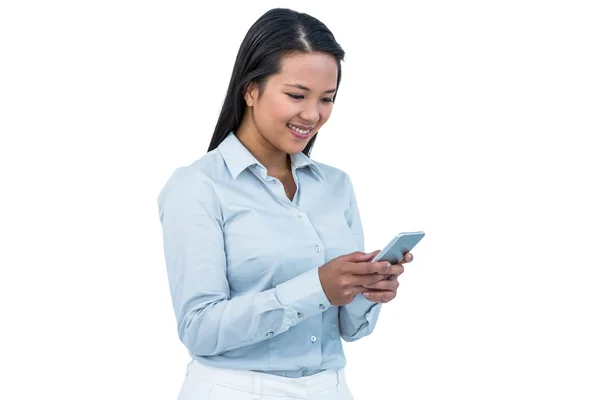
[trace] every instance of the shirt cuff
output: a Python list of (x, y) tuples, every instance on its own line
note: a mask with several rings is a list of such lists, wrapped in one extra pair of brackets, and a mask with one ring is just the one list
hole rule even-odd
[(359, 293), (352, 302), (340, 308), (340, 330), (341, 336), (345, 341), (350, 342), (357, 340), (368, 335), (373, 331), (381, 309), (381, 304), (371, 302)]
[(347, 311), (351, 316), (355, 317), (364, 318), (368, 316), (367, 314), (371, 313), (377, 306), (381, 306), (381, 303), (376, 303), (372, 302), (366, 298), (362, 294), (358, 294), (353, 301), (348, 304), (344, 306)]
[(276, 288), (276, 296), (283, 307), (292, 311), (300, 319), (312, 317), (323, 312), (332, 306), (324, 292), (320, 280), (317, 267), (307, 272), (280, 284)]

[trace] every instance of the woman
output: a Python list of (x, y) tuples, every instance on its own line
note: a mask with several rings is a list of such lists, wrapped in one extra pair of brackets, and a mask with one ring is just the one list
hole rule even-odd
[(326, 26), (311, 16), (286, 9), (273, 9), (262, 16), (249, 30), (239, 50), (225, 100), (207, 154), (189, 166), (176, 169), (158, 197), (170, 289), (180, 338), (192, 358), (178, 399), (352, 399), (344, 374), (345, 359), (340, 338), (352, 342), (373, 332), (382, 303), (394, 299), (404, 262), (413, 259), (409, 253), (399, 265), (369, 261), (378, 253), (363, 254), (363, 231), (351, 181), (344, 172), (308, 158), (318, 132), (329, 118), (341, 79), (341, 62), (345, 54)]

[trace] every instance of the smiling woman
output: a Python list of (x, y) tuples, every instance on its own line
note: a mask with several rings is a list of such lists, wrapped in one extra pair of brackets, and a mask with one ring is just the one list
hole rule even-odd
[(336, 59), (328, 53), (314, 52), (295, 52), (285, 56), (280, 61), (280, 71), (264, 80), (263, 84), (253, 83), (247, 85), (244, 97), (247, 106), (237, 133), (238, 139), (243, 142), (260, 140), (268, 142), (275, 148), (283, 151), (280, 155), (299, 153), (306, 148), (308, 142), (328, 120), (333, 108), (333, 95), (336, 90), (338, 70)]
[(403, 266), (371, 261), (376, 253), (364, 254), (364, 237), (351, 179), (342, 171), (309, 158), (317, 134), (330, 117), (341, 80), (341, 63), (345, 53), (325, 25), (311, 16), (286, 9), (273, 9), (262, 16), (250, 29), (240, 47), (225, 100), (207, 154), (189, 166), (176, 169), (158, 197), (168, 275), (179, 336), (192, 358), (179, 398), (234, 399), (296, 398), (337, 400), (353, 399), (343, 373), (346, 361), (340, 339), (353, 342), (372, 333), (383, 302), (394, 299)]
[[(263, 15), (250, 28), (240, 47), (224, 103), (208, 151), (214, 150), (231, 131), (237, 131), (243, 120), (247, 118), (248, 95), (249, 91), (260, 96), (272, 77), (277, 81), (273, 88), (277, 93), (286, 95), (292, 100), (302, 103), (308, 99), (313, 103), (316, 98), (331, 106), (335, 98), (341, 79), (341, 62), (346, 54), (329, 29), (321, 22), (312, 16), (285, 9), (273, 9)], [(325, 121), (317, 126), (310, 121), (285, 121), (302, 125), (306, 130), (312, 128), (312, 134), (302, 150), (308, 157), (319, 129)], [(313, 113), (308, 113), (308, 117), (317, 118)], [(318, 73), (313, 77), (312, 72)], [(330, 107), (327, 117), (331, 111)]]

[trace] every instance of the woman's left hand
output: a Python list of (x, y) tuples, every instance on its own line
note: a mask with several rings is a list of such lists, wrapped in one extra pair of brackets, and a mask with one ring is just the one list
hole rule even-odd
[(373, 284), (363, 286), (367, 290), (361, 294), (374, 303), (386, 303), (392, 300), (396, 297), (397, 290), (399, 286), (398, 277), (404, 272), (404, 268), (403, 264), (411, 262), (414, 258), (411, 253), (406, 253), (403, 259), (397, 264), (402, 267), (399, 274), (392, 274)]

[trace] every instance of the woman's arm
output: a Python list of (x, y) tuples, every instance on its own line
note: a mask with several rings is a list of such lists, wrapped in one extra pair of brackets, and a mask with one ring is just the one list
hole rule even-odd
[(162, 226), (165, 257), (171, 296), (176, 318), (179, 338), (190, 351), (198, 355), (207, 356), (214, 355), (265, 340), (282, 333), (303, 320), (323, 312), (331, 306), (322, 288), (316, 268), (263, 292), (230, 298), (229, 286), (226, 275), (226, 258), (223, 236), (221, 210), (211, 182), (201, 174), (185, 167), (176, 170), (158, 197), (159, 215)]
[[(354, 341), (370, 334), (375, 327), (381, 308), (381, 304), (374, 303), (365, 298), (362, 294), (358, 294), (352, 302), (339, 308), (340, 334), (343, 339), (348, 342)], [(364, 235), (361, 220), (352, 183), (348, 175), (346, 175), (349, 192), (349, 204), (345, 214), (346, 219), (354, 237), (358, 251), (364, 252)]]

